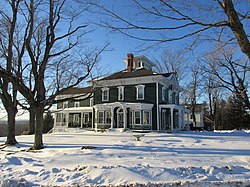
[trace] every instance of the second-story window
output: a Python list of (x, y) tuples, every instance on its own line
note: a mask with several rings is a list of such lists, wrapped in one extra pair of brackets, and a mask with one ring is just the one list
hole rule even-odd
[(63, 108), (68, 108), (68, 101), (64, 101), (63, 104)]
[(172, 95), (173, 91), (171, 90), (169, 90), (168, 95), (168, 101), (171, 105), (173, 100)]
[(166, 101), (166, 90), (167, 92), (166, 87), (162, 87), (162, 100), (165, 101)]
[(79, 101), (75, 101), (74, 104), (74, 106), (75, 108), (80, 107), (80, 102)]
[(102, 88), (102, 101), (109, 101), (109, 88)]
[(124, 86), (119, 86), (118, 89), (118, 100), (124, 100)]
[(137, 85), (136, 88), (136, 99), (139, 100), (143, 100), (144, 98), (144, 91), (145, 85)]

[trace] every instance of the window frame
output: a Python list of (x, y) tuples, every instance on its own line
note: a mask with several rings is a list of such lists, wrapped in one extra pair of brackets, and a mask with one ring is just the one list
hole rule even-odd
[(90, 98), (90, 107), (94, 106), (93, 105), (93, 98)]
[(174, 91), (170, 90), (168, 92), (168, 101), (171, 105), (173, 102), (173, 97), (172, 99), (173, 92)]
[[(151, 125), (151, 111), (147, 110), (144, 110), (143, 113), (143, 125)], [(148, 113), (148, 123), (145, 123), (145, 113)]]
[[(109, 101), (109, 88), (102, 88), (102, 101)], [(103, 97), (105, 96), (104, 93), (107, 92), (107, 98)]]
[[(111, 117), (111, 111), (105, 111), (105, 124), (111, 124), (111, 120), (112, 122)], [(107, 122), (107, 118), (108, 119), (110, 119), (110, 122)], [(108, 114), (109, 114), (109, 118), (108, 118)]]
[[(116, 88), (118, 88), (118, 100), (120, 101), (124, 100), (124, 86), (120, 86)], [(120, 96), (121, 96), (121, 97), (120, 98)]]
[(63, 104), (63, 108), (68, 108), (68, 101), (64, 101)]
[[(104, 111), (98, 111), (98, 124), (104, 124)], [(102, 117), (102, 122), (100, 122), (100, 114), (101, 112), (103, 116)]]
[(74, 101), (74, 107), (76, 108), (80, 107), (80, 101)]
[[(134, 125), (141, 125), (142, 124), (141, 121), (141, 110), (135, 110), (134, 112), (133, 121)], [(136, 118), (139, 118), (139, 123), (136, 123)], [(138, 112), (139, 113), (139, 117), (136, 117), (136, 113)]]
[(162, 100), (165, 101), (166, 101), (166, 92), (167, 88), (165, 86), (163, 87), (162, 88)]
[[(145, 85), (137, 85), (136, 88), (136, 99), (139, 100), (144, 100), (145, 96)], [(139, 98), (139, 90), (142, 89), (142, 98)]]
[[(90, 117), (89, 113), (83, 113), (83, 119), (84, 117), (83, 124), (89, 124), (90, 120), (89, 115)], [(86, 115), (88, 120), (86, 123)]]

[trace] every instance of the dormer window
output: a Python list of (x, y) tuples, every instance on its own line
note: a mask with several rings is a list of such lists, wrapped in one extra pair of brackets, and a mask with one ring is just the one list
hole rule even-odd
[(136, 99), (139, 100), (143, 100), (144, 98), (144, 91), (145, 85), (137, 85), (136, 88)]
[(118, 89), (118, 99), (119, 101), (124, 100), (124, 86), (119, 86)]
[(134, 68), (138, 68), (142, 67), (142, 62), (139, 61), (135, 61), (134, 64)]
[(102, 88), (102, 101), (108, 101), (109, 99), (109, 88)]

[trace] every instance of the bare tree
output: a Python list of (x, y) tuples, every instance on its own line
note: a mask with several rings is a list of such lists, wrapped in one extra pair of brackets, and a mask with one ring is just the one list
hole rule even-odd
[(218, 0), (205, 2), (198, 0), (187, 1), (183, 0), (159, 0), (155, 1), (147, 0), (132, 0), (130, 4), (126, 2), (127, 7), (126, 12), (120, 13), (120, 9), (116, 8), (115, 4), (109, 7), (101, 2), (92, 4), (98, 7), (98, 12), (105, 16), (98, 24), (102, 26), (119, 32), (131, 38), (137, 39), (149, 43), (148, 47), (172, 41), (176, 41), (186, 39), (190, 39), (192, 47), (197, 41), (213, 41), (220, 42), (224, 45), (228, 45), (233, 43), (237, 43), (243, 53), (250, 57), (249, 29), (247, 29), (249, 22), (250, 15), (249, 6), (247, 6), (247, 1)]
[(23, 1), (21, 12), (24, 29), (23, 37), (25, 42), (26, 56), (22, 60), (21, 66), (22, 72), (20, 73), (6, 71), (4, 67), (0, 67), (0, 75), (11, 82), (26, 99), (30, 108), (34, 111), (36, 120), (35, 127), (35, 135), (33, 149), (39, 149), (43, 148), (42, 130), (43, 128), (43, 117), (44, 111), (50, 107), (55, 101), (56, 96), (86, 80), (90, 75), (92, 69), (98, 60), (101, 53), (106, 47), (99, 49), (88, 49), (84, 53), (85, 45), (83, 38), (90, 30), (86, 30), (87, 25), (79, 25), (79, 16), (82, 15), (83, 10), (79, 10), (76, 4), (71, 1), (63, 0), (56, 1), (50, 0), (49, 2), (29, 0), (31, 1)]
[(219, 47), (214, 53), (207, 56), (206, 55), (204, 69), (208, 74), (213, 76), (213, 80), (216, 84), (216, 87), (222, 87), (233, 93), (235, 95), (241, 100), (243, 104), (246, 108), (250, 109), (250, 104), (249, 100), (247, 87), (248, 83), (248, 77), (250, 72), (249, 65), (249, 59), (236, 58), (237, 55), (235, 49)]
[(187, 75), (187, 71), (186, 70), (188, 66), (188, 60), (186, 56), (186, 54), (184, 50), (174, 50), (166, 49), (162, 54), (159, 59), (155, 59), (156, 65), (157, 70), (162, 73), (169, 72), (175, 72), (177, 80), (179, 83), (183, 81), (184, 77)]
[[(24, 45), (22, 45), (22, 41), (19, 37), (20, 26), (17, 21), (18, 17), (19, 5), (22, 0), (13, 0), (8, 2), (9, 8), (2, 6), (2, 10), (0, 10), (0, 21), (1, 26), (0, 33), (0, 48), (1, 66), (5, 68), (5, 71), (9, 74), (14, 71), (18, 73), (21, 71), (19, 64), (24, 53)], [(4, 106), (4, 107), (7, 112), (8, 120), (8, 131), (7, 136), (6, 145), (15, 145), (17, 142), (15, 138), (15, 117), (17, 113), (17, 90), (16, 86), (11, 83), (11, 82), (0, 75), (0, 97)], [(4, 7), (8, 11), (3, 11)], [(7, 1), (4, 2), (7, 3)]]

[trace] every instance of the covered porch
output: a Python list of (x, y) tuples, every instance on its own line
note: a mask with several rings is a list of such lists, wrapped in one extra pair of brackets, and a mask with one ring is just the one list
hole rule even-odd
[(69, 128), (93, 128), (92, 121), (92, 117), (93, 111), (92, 107), (79, 107), (77, 108), (67, 108), (60, 110), (58, 110), (54, 111), (55, 115), (54, 114), (55, 119), (54, 122), (54, 130), (57, 131), (64, 130), (62, 129)]
[(95, 128), (96, 130), (101, 129), (111, 129), (115, 128), (130, 129), (135, 129), (152, 130), (152, 112), (153, 104), (141, 103), (130, 103), (120, 102), (116, 102), (114, 103), (110, 103), (100, 104), (93, 106), (95, 111)]
[(169, 131), (178, 130), (182, 130), (186, 128), (186, 123), (184, 120), (184, 115), (189, 115), (189, 112), (184, 106), (172, 104), (165, 104), (163, 105), (159, 105), (160, 115), (160, 129), (158, 130), (171, 130)]

